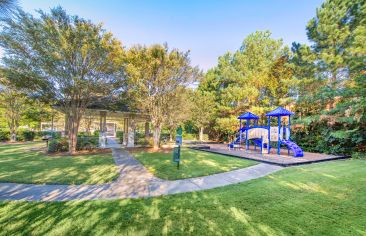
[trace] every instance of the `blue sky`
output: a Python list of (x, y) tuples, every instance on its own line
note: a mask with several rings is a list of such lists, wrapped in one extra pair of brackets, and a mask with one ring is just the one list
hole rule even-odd
[(127, 0), (123, 1), (119, 0), (61, 0), (20, 0), (20, 4), (25, 11), (34, 13), (35, 9), (47, 10), (55, 6), (59, 5), (66, 9), (69, 14), (76, 14), (84, 18), (91, 19), (94, 23), (103, 22), (105, 28), (113, 33), (117, 38), (121, 40), (124, 46), (128, 47), (134, 44), (143, 44), (147, 45), (166, 42), (172, 47), (191, 51), (192, 64), (206, 70), (216, 65), (218, 57), (228, 51), (233, 51), (239, 48), (244, 38), (249, 34), (258, 30), (271, 30), (273, 38), (282, 38), (285, 44), (291, 45), (293, 41), (308, 43), (305, 30), (307, 22), (315, 15), (316, 9), (324, 1), (320, 0), (201, 0)]

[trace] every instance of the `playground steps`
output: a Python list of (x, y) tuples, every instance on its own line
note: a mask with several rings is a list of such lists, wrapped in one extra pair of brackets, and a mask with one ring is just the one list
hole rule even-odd
[(293, 153), (294, 157), (302, 157), (304, 156), (303, 151), (297, 144), (289, 140), (282, 140), (281, 143), (282, 144), (286, 145)]

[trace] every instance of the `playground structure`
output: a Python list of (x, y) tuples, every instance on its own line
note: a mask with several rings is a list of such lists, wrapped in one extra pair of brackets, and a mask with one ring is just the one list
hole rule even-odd
[[(250, 112), (245, 113), (239, 116), (240, 126), (236, 139), (228, 145), (230, 149), (232, 148), (239, 147), (239, 149), (244, 141), (246, 150), (249, 150), (250, 141), (252, 141), (254, 145), (255, 151), (257, 146), (260, 148), (261, 153), (266, 153), (270, 154), (271, 147), (271, 143), (277, 142), (277, 154), (280, 155), (281, 145), (287, 146), (288, 154), (289, 155), (291, 150), (294, 157), (303, 157), (303, 151), (295, 142), (291, 141), (290, 131), (291, 123), (291, 116), (295, 114), (281, 107), (279, 107), (274, 110), (266, 114), (268, 125), (266, 126), (258, 126), (259, 117)], [(277, 118), (278, 126), (276, 127), (271, 127), (271, 118)], [(288, 123), (281, 126), (281, 117), (288, 117)], [(253, 126), (249, 126), (252, 120), (254, 122)], [(246, 120), (244, 128), (243, 124), (242, 120)]]

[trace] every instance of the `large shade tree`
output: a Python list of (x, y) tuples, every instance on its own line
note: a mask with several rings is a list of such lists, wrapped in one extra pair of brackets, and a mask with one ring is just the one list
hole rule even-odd
[(191, 98), (192, 102), (192, 109), (191, 107), (192, 119), (193, 123), (198, 127), (199, 131), (199, 141), (203, 141), (204, 130), (210, 123), (215, 117), (216, 107), (214, 94), (207, 91), (202, 91), (199, 89), (197, 89)]
[(12, 15), (12, 14), (15, 10), (17, 7), (18, 0), (0, 0), (0, 19), (2, 18), (6, 18)]
[(131, 48), (126, 54), (127, 64), (126, 68), (128, 89), (127, 88), (128, 95), (133, 103), (131, 106), (150, 114), (153, 127), (154, 148), (158, 149), (160, 145), (160, 136), (162, 127), (167, 121), (170, 108), (169, 103), (176, 98), (177, 92), (182, 86), (186, 86), (194, 80), (197, 74), (197, 70), (191, 66), (188, 52), (181, 52), (175, 49), (170, 50), (167, 45), (154, 45), (149, 47), (143, 46), (136, 46)]
[(87, 106), (95, 99), (113, 94), (118, 88), (118, 84), (121, 80), (121, 68), (123, 49), (118, 41), (109, 33), (104, 30), (100, 24), (96, 25), (89, 21), (78, 17), (68, 15), (61, 7), (52, 9), (50, 13), (39, 11), (39, 18), (20, 11), (11, 19), (5, 19), (3, 23), (3, 29), (0, 35), (0, 45), (4, 48), (5, 54), (3, 59), (5, 76), (9, 79), (11, 83), (29, 95), (38, 97), (56, 104), (66, 114), (68, 127), (69, 150), (72, 154), (76, 151), (77, 134), (81, 118)]
[(10, 133), (11, 141), (16, 141), (16, 133), (20, 124), (23, 115), (27, 107), (27, 100), (26, 96), (13, 87), (8, 84), (5, 79), (0, 79), (0, 111), (6, 124), (9, 129)]

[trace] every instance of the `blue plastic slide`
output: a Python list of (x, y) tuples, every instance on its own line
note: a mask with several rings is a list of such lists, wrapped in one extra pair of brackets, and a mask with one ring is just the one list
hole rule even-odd
[(294, 157), (302, 157), (304, 156), (303, 151), (297, 144), (289, 140), (282, 140), (281, 143), (282, 144), (286, 145), (288, 148), (289, 149), (293, 152)]

